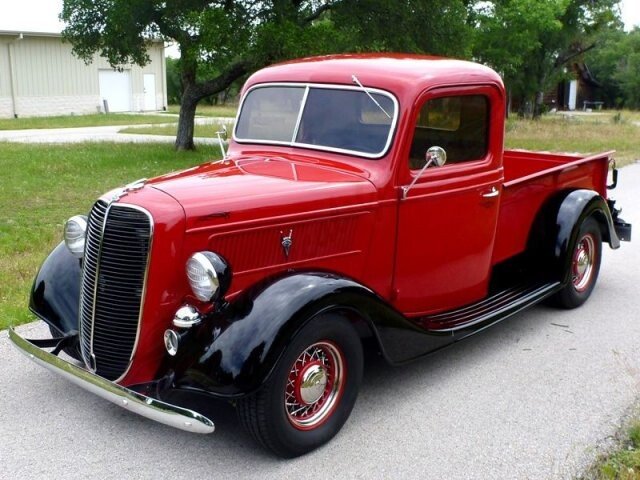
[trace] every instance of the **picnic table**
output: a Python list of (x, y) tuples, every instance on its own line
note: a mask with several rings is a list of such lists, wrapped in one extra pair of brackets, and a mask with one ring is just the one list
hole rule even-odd
[(587, 111), (588, 107), (591, 106), (596, 110), (601, 110), (604, 103), (605, 102), (599, 101), (584, 101), (583, 104), (583, 111)]

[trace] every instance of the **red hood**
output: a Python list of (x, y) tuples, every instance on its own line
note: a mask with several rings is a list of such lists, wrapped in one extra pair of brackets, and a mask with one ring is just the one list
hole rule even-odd
[(228, 221), (237, 222), (333, 208), (376, 201), (376, 189), (366, 178), (366, 173), (346, 164), (343, 170), (331, 164), (314, 163), (280, 157), (262, 157), (252, 156), (204, 165), (153, 179), (148, 184), (175, 198), (183, 207), (187, 221), (187, 230), (217, 224)]

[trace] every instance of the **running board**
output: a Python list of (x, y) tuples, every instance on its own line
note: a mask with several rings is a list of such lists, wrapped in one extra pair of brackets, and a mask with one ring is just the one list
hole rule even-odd
[(467, 306), (439, 314), (422, 317), (419, 322), (423, 328), (436, 333), (457, 333), (461, 330), (473, 328), (475, 330), (482, 328), (502, 320), (530, 306), (540, 302), (563, 288), (561, 282), (542, 282), (508, 288)]

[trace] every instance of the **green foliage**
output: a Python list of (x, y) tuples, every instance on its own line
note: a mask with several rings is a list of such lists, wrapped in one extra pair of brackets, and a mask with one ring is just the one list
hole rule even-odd
[(522, 105), (526, 102), (537, 105), (539, 114), (542, 103), (542, 94), (561, 78), (565, 70), (571, 68), (571, 63), (593, 47), (593, 36), (604, 29), (619, 28), (621, 24), (615, 7), (620, 0), (496, 0), (480, 3), (475, 19), (477, 27), (474, 43), (474, 56), (491, 65), (504, 76), (505, 82), (511, 93)]
[(623, 116), (621, 112), (617, 112), (612, 118), (612, 122), (615, 124), (621, 124), (626, 123), (626, 119)]
[(167, 57), (166, 60), (166, 74), (167, 90), (168, 104), (178, 104), (180, 103), (183, 91), (180, 69), (180, 60), (175, 58)]
[(471, 53), (471, 28), (468, 22), (469, 14), (468, 3), (460, 0), (404, 0), (400, 1), (384, 0), (354, 0), (342, 2), (331, 17), (337, 30), (344, 34), (349, 43), (344, 50), (365, 51), (390, 51), (420, 53), (458, 57), (468, 57)]
[(640, 479), (640, 423), (636, 422), (629, 430), (629, 438), (625, 445), (619, 450), (605, 459), (599, 467), (600, 478), (605, 479), (636, 480)]
[(618, 108), (640, 108), (640, 28), (636, 28), (632, 31), (626, 33), (620, 29), (609, 29), (604, 31), (596, 37), (596, 48), (589, 53), (586, 59), (591, 70), (595, 77), (602, 85), (601, 91), (603, 99), (607, 105)]

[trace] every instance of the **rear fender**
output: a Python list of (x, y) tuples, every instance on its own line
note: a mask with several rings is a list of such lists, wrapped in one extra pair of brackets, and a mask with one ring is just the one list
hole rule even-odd
[(549, 273), (564, 282), (568, 281), (569, 269), (571, 258), (570, 254), (577, 239), (580, 226), (585, 219), (592, 216), (599, 224), (603, 240), (607, 242), (611, 248), (616, 249), (620, 247), (620, 241), (616, 233), (611, 212), (605, 199), (595, 191), (584, 189), (569, 191), (564, 191), (553, 197), (543, 206), (534, 223), (529, 241), (529, 252), (533, 253), (534, 259), (540, 265), (548, 265)]

